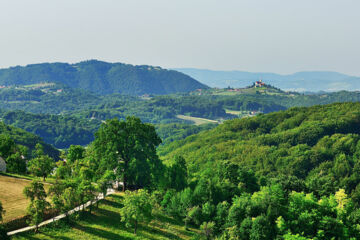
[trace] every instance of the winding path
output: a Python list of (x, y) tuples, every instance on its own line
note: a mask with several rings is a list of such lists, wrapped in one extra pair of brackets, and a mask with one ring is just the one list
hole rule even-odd
[[(45, 221), (39, 224), (38, 227), (41, 227), (59, 220), (65, 218), (65, 217), (81, 210), (103, 199), (104, 199), (104, 197), (102, 193), (100, 194), (99, 194), (96, 200), (88, 201), (88, 202), (77, 207), (72, 210), (68, 211), (67, 214), (62, 214)], [(14, 235), (19, 233), (28, 231), (33, 230), (37, 227), (35, 226), (31, 226), (23, 228), (13, 231), (7, 233), (8, 236)], [(108, 189), (107, 196), (115, 193), (116, 192), (112, 189)]]

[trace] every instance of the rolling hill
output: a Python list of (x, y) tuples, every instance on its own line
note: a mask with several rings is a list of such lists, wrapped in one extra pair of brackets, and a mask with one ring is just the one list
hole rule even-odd
[(77, 88), (87, 90), (102, 95), (114, 93), (120, 93), (130, 95), (157, 94), (157, 95), (192, 91), (199, 88), (207, 88), (207, 86), (184, 74), (176, 71), (163, 69), (159, 67), (147, 66), (136, 66), (120, 63), (110, 63), (94, 60), (80, 62), (75, 64), (61, 63), (52, 63), (32, 64), (24, 67), (18, 66), (5, 69), (0, 69), (0, 84), (2, 87), (20, 85), (28, 85), (48, 82), (52, 82), (64, 84), (72, 88)]
[(360, 77), (351, 76), (343, 74), (337, 72), (317, 71), (298, 72), (290, 75), (283, 75), (271, 73), (236, 71), (216, 71), (203, 69), (185, 68), (177, 68), (176, 70), (188, 75), (205, 84), (211, 87), (216, 87), (225, 88), (229, 86), (234, 87), (243, 87), (251, 85), (255, 81), (261, 79), (267, 83), (285, 90), (304, 92), (308, 91), (312, 92), (325, 91), (332, 91), (348, 90), (352, 91), (356, 90), (360, 90)]
[(160, 153), (165, 161), (171, 162), (174, 157), (180, 155), (186, 159), (189, 171), (193, 177), (198, 177), (207, 169), (221, 169), (223, 164), (230, 163), (251, 169), (259, 176), (275, 177), (283, 175), (288, 176), (294, 176), (305, 181), (310, 190), (320, 195), (329, 194), (341, 187), (345, 189), (350, 193), (360, 188), (360, 177), (358, 173), (360, 148), (360, 132), (358, 126), (360, 122), (360, 103), (337, 103), (329, 105), (296, 108), (249, 118), (237, 119), (227, 121), (213, 129), (190, 136), (183, 140), (176, 141), (160, 148)]
[(8, 135), (14, 140), (16, 144), (22, 145), (28, 147), (30, 151), (36, 150), (35, 149), (35, 147), (37, 143), (43, 144), (45, 153), (54, 158), (55, 159), (59, 159), (59, 155), (60, 153), (57, 149), (50, 145), (45, 143), (39, 136), (35, 135), (24, 130), (19, 128), (4, 124), (3, 122), (0, 122), (0, 134), (4, 134)]

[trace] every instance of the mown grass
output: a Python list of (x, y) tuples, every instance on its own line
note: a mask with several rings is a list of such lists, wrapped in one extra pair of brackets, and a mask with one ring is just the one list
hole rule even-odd
[(203, 124), (214, 123), (214, 124), (218, 123), (218, 121), (209, 119), (194, 117), (182, 115), (177, 115), (176, 117), (180, 119), (186, 120), (194, 122), (195, 125), (199, 125)]
[[(2, 203), (3, 207), (6, 212), (3, 217), (4, 223), (15, 218), (23, 216), (26, 214), (26, 209), (30, 201), (24, 197), (23, 191), (24, 187), (29, 185), (33, 177), (30, 177), (18, 175), (1, 174), (0, 177), (0, 202)], [(45, 185), (46, 191), (49, 185)]]
[(121, 217), (119, 211), (122, 206), (121, 201), (122, 197), (118, 194), (108, 197), (100, 203), (99, 208), (94, 210), (91, 215), (87, 212), (82, 215), (80, 219), (71, 224), (66, 224), (65, 221), (46, 227), (40, 229), (40, 233), (35, 234), (31, 232), (20, 234), (12, 237), (12, 240), (23, 240), (27, 239), (32, 240), (51, 240), (55, 239), (66, 240), (78, 240), (119, 239), (180, 239), (191, 239), (197, 232), (197, 230), (193, 229), (186, 230), (183, 224), (158, 212), (154, 214), (154, 219), (148, 224), (141, 224), (135, 236), (132, 228), (126, 228), (124, 224), (121, 221)]

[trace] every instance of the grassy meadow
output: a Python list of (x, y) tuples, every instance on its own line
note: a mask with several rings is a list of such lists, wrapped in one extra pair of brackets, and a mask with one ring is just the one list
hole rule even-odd
[(180, 119), (181, 119), (194, 122), (195, 125), (199, 125), (203, 124), (214, 123), (214, 124), (218, 123), (218, 121), (209, 119), (194, 117), (182, 115), (177, 115), (176, 117)]
[(121, 222), (120, 209), (122, 206), (121, 202), (122, 198), (121, 194), (115, 194), (108, 197), (100, 203), (99, 208), (94, 210), (92, 214), (85, 212), (82, 217), (71, 225), (67, 224), (63, 221), (40, 229), (40, 233), (35, 234), (32, 232), (23, 233), (12, 237), (13, 240), (50, 240), (54, 239), (69, 240), (80, 240), (115, 239), (113, 240), (122, 239), (190, 239), (195, 235), (197, 230), (191, 228), (187, 231), (182, 223), (180, 223), (159, 213), (154, 213), (154, 218), (148, 225), (140, 224), (136, 236), (133, 232), (133, 228), (126, 228), (124, 223)]
[[(4, 216), (4, 222), (11, 220), (18, 217), (26, 215), (26, 209), (29, 203), (29, 199), (28, 201), (23, 194), (24, 187), (30, 184), (30, 180), (18, 177), (13, 177), (4, 175), (0, 175), (0, 200), (6, 212)], [(48, 185), (45, 185), (46, 190)]]

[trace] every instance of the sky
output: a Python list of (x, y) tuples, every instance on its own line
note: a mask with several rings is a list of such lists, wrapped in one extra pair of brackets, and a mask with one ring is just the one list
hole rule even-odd
[(182, 68), (186, 67), (219, 70), (236, 70), (256, 72), (272, 72), (286, 74), (302, 71), (324, 70), (341, 72), (346, 74), (360, 76), (360, 0), (355, 0), (0, 0), (0, 68), (44, 62), (68, 62), (73, 63), (90, 59), (96, 59), (111, 62), (119, 62), (160, 66), (166, 68)]

